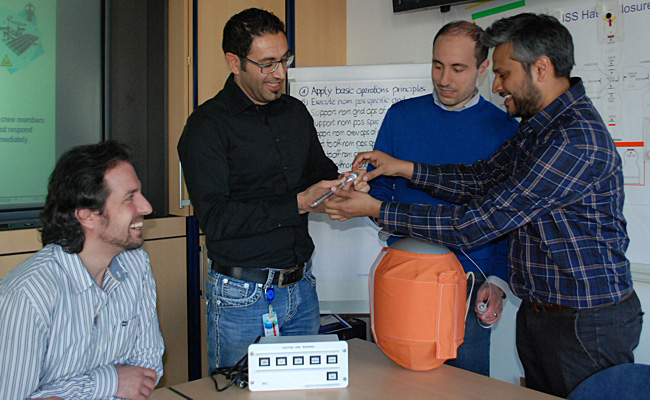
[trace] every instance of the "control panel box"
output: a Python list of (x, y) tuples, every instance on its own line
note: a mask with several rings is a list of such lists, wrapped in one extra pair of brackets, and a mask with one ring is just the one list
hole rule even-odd
[(348, 374), (348, 347), (347, 342), (338, 340), (337, 334), (328, 335), (290, 336), (268, 337), (262, 338), (259, 343), (251, 344), (248, 348), (248, 387), (253, 391), (287, 390), (304, 389), (337, 388), (347, 387), (349, 379)]

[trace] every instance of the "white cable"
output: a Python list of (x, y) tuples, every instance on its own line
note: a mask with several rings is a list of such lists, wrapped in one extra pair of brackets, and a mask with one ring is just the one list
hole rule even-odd
[(465, 322), (467, 317), (469, 309), (471, 305), (471, 293), (472, 293), (475, 282), (475, 278), (474, 273), (470, 271), (471, 272), (466, 273), (466, 280), (468, 280), (471, 276), (472, 280), (470, 292), (470, 295), (466, 300)]
[[(459, 249), (467, 259), (471, 261), (471, 262), (480, 272), (484, 278), (486, 283), (488, 284), (489, 290), (488, 299), (484, 302), (487, 304), (490, 300), (492, 291), (491, 284), (488, 280), (487, 277), (483, 271), (473, 259), (466, 254), (462, 248)], [(468, 305), (466, 309), (466, 317), (469, 309), (469, 303), (471, 300), (471, 294), (473, 291), (474, 282), (475, 282), (474, 274), (470, 271), (467, 275), (472, 274), (472, 287), (470, 291), (470, 295), (467, 301)], [(486, 329), (490, 329), (494, 325), (488, 325), (483, 323), (477, 315), (478, 325)]]

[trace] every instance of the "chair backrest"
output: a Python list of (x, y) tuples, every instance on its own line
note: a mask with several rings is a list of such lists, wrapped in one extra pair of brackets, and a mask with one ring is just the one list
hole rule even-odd
[(650, 399), (650, 365), (642, 364), (628, 363), (610, 367), (598, 372), (585, 380), (574, 389), (567, 398), (567, 400), (598, 400), (603, 399), (628, 400)]

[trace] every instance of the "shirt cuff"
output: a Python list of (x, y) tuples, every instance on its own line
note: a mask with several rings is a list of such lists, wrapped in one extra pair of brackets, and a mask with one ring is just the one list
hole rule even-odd
[(118, 387), (118, 382), (117, 371), (113, 365), (105, 365), (91, 371), (89, 375), (95, 384), (95, 389), (92, 398), (113, 398), (117, 391)]
[(392, 202), (382, 202), (380, 209), (380, 214), (377, 222), (379, 226), (391, 232), (400, 231), (400, 226), (403, 230), (408, 224), (403, 220), (408, 218), (408, 205)]
[(422, 177), (425, 171), (425, 165), (417, 162), (413, 162), (414, 167), (413, 168), (413, 174), (409, 183), (416, 184), (416, 185), (422, 181)]
[(439, 177), (442, 171), (441, 170), (440, 165), (430, 165), (422, 163), (417, 162), (413, 162), (414, 167), (413, 170), (413, 174), (410, 180), (407, 180), (407, 186), (416, 188), (420, 188), (424, 186), (428, 186), (439, 182)]
[(505, 298), (509, 292), (509, 288), (507, 283), (502, 279), (494, 275), (490, 275), (489, 277), (488, 275), (487, 282), (488, 282), (495, 285), (501, 289), (503, 293), (503, 297)]

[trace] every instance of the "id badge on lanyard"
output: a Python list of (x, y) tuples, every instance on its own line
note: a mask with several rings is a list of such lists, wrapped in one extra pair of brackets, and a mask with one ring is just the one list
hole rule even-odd
[(277, 313), (273, 310), (272, 303), (275, 295), (274, 290), (271, 286), (265, 290), (266, 298), (269, 303), (269, 309), (268, 313), (263, 314), (262, 317), (264, 329), (264, 334), (266, 337), (273, 336), (280, 336), (278, 324)]

